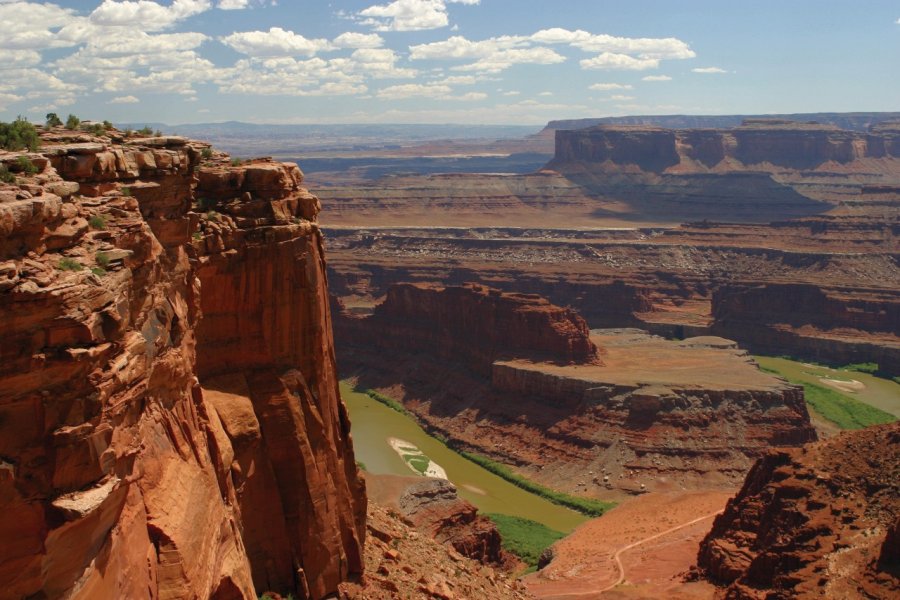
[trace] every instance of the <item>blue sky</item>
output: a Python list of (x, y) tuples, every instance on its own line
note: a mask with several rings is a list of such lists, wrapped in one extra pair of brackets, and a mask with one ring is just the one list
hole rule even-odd
[(0, 120), (21, 114), (40, 121), (48, 111), (114, 121), (188, 123), (234, 120), (275, 123), (442, 123), (539, 124), (555, 119), (634, 114), (712, 114), (900, 110), (900, 1), (759, 0), (755, 2), (712, 0), (607, 1), (597, 0), (131, 0), (31, 2), (0, 0)]

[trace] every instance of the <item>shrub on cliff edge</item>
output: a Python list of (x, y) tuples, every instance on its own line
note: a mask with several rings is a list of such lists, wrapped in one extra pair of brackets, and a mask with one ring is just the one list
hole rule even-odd
[(0, 148), (12, 151), (18, 151), (23, 150), (36, 151), (40, 145), (40, 141), (35, 126), (20, 116), (12, 123), (0, 122)]

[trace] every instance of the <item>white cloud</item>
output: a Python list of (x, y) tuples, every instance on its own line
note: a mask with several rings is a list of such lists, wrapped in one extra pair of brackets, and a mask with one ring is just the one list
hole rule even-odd
[(479, 92), (469, 92), (459, 96), (451, 96), (444, 99), (450, 100), (459, 101), (476, 101), (485, 99), (489, 96), (485, 93)]
[(676, 38), (630, 38), (613, 36), (605, 34), (594, 34), (581, 30), (572, 31), (560, 28), (552, 28), (539, 31), (532, 35), (531, 39), (537, 42), (552, 44), (568, 44), (588, 52), (594, 52), (635, 55), (645, 59), (679, 59), (694, 58), (696, 55), (686, 43)]
[(210, 0), (174, 0), (168, 7), (149, 0), (127, 0), (123, 1), (105, 0), (90, 15), (90, 21), (98, 25), (137, 27), (146, 31), (165, 29), (174, 25), (179, 21), (206, 11), (211, 8)]
[(721, 68), (717, 67), (704, 67), (700, 68), (693, 68), (692, 72), (696, 73), (707, 74), (720, 74), (727, 73), (727, 71)]
[(141, 102), (138, 98), (132, 95), (128, 95), (126, 96), (121, 96), (112, 98), (107, 104), (135, 104)]
[(633, 88), (633, 86), (629, 84), (607, 83), (596, 83), (589, 86), (589, 90), (599, 91), (622, 90), (628, 90)]
[(15, 94), (0, 92), (0, 110), (6, 110), (9, 105), (22, 100), (24, 98)]
[(468, 65), (452, 67), (453, 70), (464, 71), (479, 71), (491, 73), (497, 73), (517, 64), (556, 64), (566, 61), (565, 57), (548, 48), (537, 47), (539, 48), (527, 48), (502, 50)]
[(439, 98), (449, 95), (452, 91), (451, 86), (436, 84), (422, 84), (412, 83), (390, 86), (382, 89), (377, 92), (378, 97), (384, 99), (404, 99), (414, 97)]
[(398, 100), (418, 97), (434, 99), (460, 101), (475, 101), (487, 98), (487, 94), (480, 92), (471, 92), (457, 96), (452, 95), (452, 89), (449, 85), (439, 84), (424, 84), (412, 83), (390, 86), (382, 89), (377, 92), (376, 96), (381, 99), (390, 100)]
[[(359, 12), (360, 22), (379, 31), (411, 31), (441, 28), (449, 24), (448, 14), (446, 4), (451, 3), (469, 5), (479, 5), (481, 0), (393, 0), (387, 4), (373, 5)], [(458, 29), (454, 24), (453, 31)]]
[(378, 79), (393, 78), (409, 78), (414, 77), (418, 74), (417, 70), (397, 67), (396, 62), (398, 57), (394, 50), (387, 49), (361, 48), (354, 51), (348, 61), (344, 63), (339, 59), (331, 62), (338, 64), (345, 64), (352, 71)]
[(665, 75), (649, 75), (642, 78), (642, 81), (653, 82), (658, 82), (671, 81), (672, 77)]
[(410, 60), (435, 59), (480, 58), (491, 56), (501, 50), (525, 46), (529, 43), (526, 37), (520, 36), (503, 36), (480, 41), (472, 41), (460, 36), (452, 36), (446, 40), (430, 43), (410, 46)]
[(529, 36), (501, 36), (478, 41), (469, 40), (462, 36), (452, 36), (442, 41), (410, 46), (410, 60), (440, 60), (474, 58), (479, 60), (468, 65), (454, 67), (453, 70), (499, 72), (515, 64), (554, 64), (566, 61), (565, 57), (548, 46), (563, 44), (588, 52), (600, 52), (599, 56), (579, 61), (583, 69), (606, 69), (639, 70), (657, 68), (661, 60), (693, 58), (695, 54), (686, 43), (675, 38), (633, 38), (617, 37), (604, 34), (594, 34), (581, 30), (572, 31), (560, 28), (541, 30)]
[(269, 5), (276, 5), (278, 0), (253, 0), (253, 2), (250, 0), (219, 0), (216, 7), (222, 10), (237, 10), (249, 8), (253, 3), (260, 6)]
[(353, 60), (344, 58), (327, 61), (317, 57), (302, 61), (291, 57), (278, 57), (262, 60), (256, 59), (240, 60), (233, 68), (218, 74), (217, 81), (221, 93), (257, 95), (312, 96), (341, 95), (354, 95), (366, 93), (368, 90), (364, 82), (364, 77), (357, 72), (363, 67)]
[(637, 58), (624, 54), (605, 52), (598, 56), (590, 59), (584, 59), (579, 62), (583, 69), (624, 70), (642, 70), (658, 68), (660, 60), (655, 58)]
[(255, 57), (278, 56), (312, 56), (321, 51), (332, 48), (326, 39), (309, 39), (292, 31), (285, 30), (279, 27), (271, 27), (268, 32), (260, 31), (236, 32), (224, 37), (219, 41), (240, 53)]
[(73, 45), (57, 39), (51, 28), (59, 28), (69, 23), (76, 18), (74, 11), (51, 4), (37, 4), (26, 2), (6, 2), (0, 4), (0, 23), (2, 23), (3, 33), (0, 37), (0, 46), (6, 49), (42, 49), (54, 47), (63, 47)]
[(34, 66), (40, 63), (41, 59), (41, 55), (37, 52), (33, 50), (12, 50), (0, 49), (0, 74), (4, 69)]
[(618, 94), (616, 95), (612, 95), (609, 99), (616, 101), (626, 101), (635, 99), (635, 97), (634, 96), (622, 95)]
[(547, 97), (553, 96), (554, 95), (553, 92), (548, 91), (544, 91), (539, 93), (538, 96)]
[(445, 78), (437, 83), (448, 85), (473, 85), (478, 82), (479, 78), (474, 76), (468, 75), (463, 76), (450, 76)]
[(449, 22), (445, 4), (443, 0), (395, 0), (388, 4), (371, 6), (359, 12), (360, 17), (364, 17), (362, 23), (380, 31), (409, 31), (431, 29), (447, 26)]
[(366, 34), (354, 32), (345, 32), (333, 39), (333, 45), (338, 48), (380, 48), (384, 43), (383, 38), (377, 34)]
[(515, 64), (556, 64), (565, 61), (565, 57), (551, 49), (544, 47), (529, 47), (528, 39), (522, 36), (503, 36), (480, 41), (472, 41), (460, 36), (452, 36), (446, 40), (427, 44), (410, 46), (410, 60), (468, 59), (477, 58), (476, 62), (465, 65), (453, 67), (454, 70), (465, 71), (481, 71), (495, 73), (506, 69)]

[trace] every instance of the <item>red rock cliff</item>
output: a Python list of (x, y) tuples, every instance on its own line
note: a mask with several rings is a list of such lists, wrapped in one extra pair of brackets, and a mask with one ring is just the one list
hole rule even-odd
[(810, 284), (770, 284), (763, 285), (731, 285), (719, 287), (712, 296), (713, 332), (740, 339), (757, 351), (779, 353), (788, 348), (803, 355), (839, 363), (876, 362), (882, 371), (893, 374), (900, 373), (900, 295), (896, 291), (853, 289), (826, 289)]
[[(225, 214), (253, 213), (215, 224), (215, 213), (203, 217), (192, 209), (202, 146), (180, 138), (93, 138), (60, 130), (45, 132), (42, 152), (29, 155), (39, 173), (21, 173), (15, 185), (0, 185), (0, 447), (0, 578), (3, 597), (138, 598), (254, 598), (266, 588), (317, 599), (335, 591), (341, 580), (359, 571), (365, 500), (350, 448), (347, 420), (337, 392), (320, 235), (315, 224), (316, 201), (301, 188), (297, 168), (273, 164), (223, 170), (247, 184)], [(229, 390), (204, 393), (199, 381), (227, 369)], [(277, 281), (293, 303), (291, 313), (278, 312), (288, 306), (266, 286)], [(278, 338), (254, 335), (274, 320)], [(0, 153), (0, 160), (16, 168), (19, 156)], [(209, 321), (201, 329), (201, 307), (209, 311)]]
[(461, 359), (480, 372), (490, 374), (493, 361), (503, 357), (538, 357), (569, 363), (599, 363), (599, 350), (590, 340), (587, 323), (574, 311), (556, 306), (536, 295), (508, 293), (476, 284), (446, 287), (397, 283), (389, 288), (385, 302), (377, 307), (372, 318), (382, 335), (389, 335), (393, 342), (407, 351), (419, 348), (450, 358)]
[(727, 586), (726, 599), (789, 598), (888, 598), (900, 595), (900, 579), (898, 575), (897, 522), (900, 515), (900, 425), (894, 424), (848, 433), (798, 449), (775, 450), (758, 461), (750, 471), (740, 492), (730, 501), (701, 545), (698, 564), (712, 580)]
[(897, 125), (893, 123), (880, 124), (866, 133), (843, 130), (834, 126), (775, 119), (747, 119), (738, 127), (730, 129), (668, 129), (659, 127), (630, 125), (604, 125), (582, 129), (557, 131), (555, 155), (551, 166), (560, 167), (572, 162), (593, 163), (607, 163), (611, 169), (620, 170), (624, 167), (658, 173), (678, 166), (677, 172), (703, 172), (718, 165), (724, 170), (739, 170), (751, 165), (755, 170), (806, 169), (822, 167), (830, 163), (844, 164), (865, 158), (898, 158)]

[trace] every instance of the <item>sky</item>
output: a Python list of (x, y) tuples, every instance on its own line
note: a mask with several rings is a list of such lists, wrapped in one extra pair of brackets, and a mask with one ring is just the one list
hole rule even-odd
[(647, 0), (102, 0), (33, 2), (0, 0), (0, 121), (22, 116), (40, 122), (48, 112), (116, 122), (204, 123), (233, 120), (262, 123), (433, 123), (541, 125), (549, 120), (643, 114), (754, 114), (833, 111), (900, 111), (900, 3), (896, 0)]

